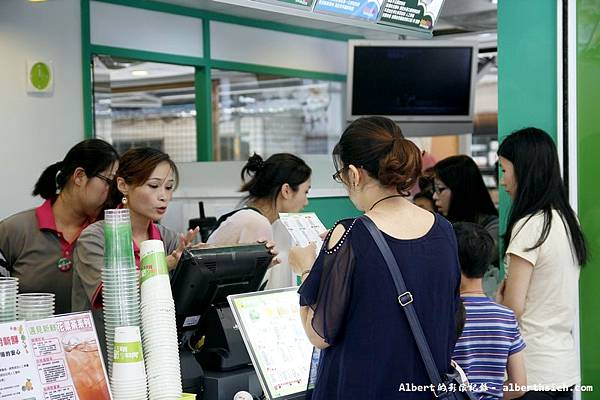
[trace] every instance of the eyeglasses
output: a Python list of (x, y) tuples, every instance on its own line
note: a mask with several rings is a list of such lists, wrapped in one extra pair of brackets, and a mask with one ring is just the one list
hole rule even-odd
[(113, 184), (114, 180), (110, 178), (100, 174), (93, 175), (100, 179), (106, 183), (106, 184), (110, 186)]
[(333, 180), (338, 183), (343, 183), (342, 178), (341, 180), (341, 175), (345, 168), (342, 168), (338, 170), (332, 175)]

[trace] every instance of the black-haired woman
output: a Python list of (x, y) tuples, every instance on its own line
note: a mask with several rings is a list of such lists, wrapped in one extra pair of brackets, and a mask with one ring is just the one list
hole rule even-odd
[(50, 292), (55, 294), (55, 313), (71, 312), (72, 262), (72, 254), (75, 243), (83, 229), (96, 220), (107, 199), (109, 188), (118, 166), (118, 154), (112, 146), (103, 140), (90, 139), (81, 142), (70, 149), (63, 160), (47, 167), (37, 181), (32, 194), (41, 196), (45, 201), (41, 206), (15, 214), (0, 222), (0, 275), (10, 275), (19, 278), (19, 292)]
[(548, 134), (538, 128), (525, 128), (511, 134), (500, 145), (498, 152), (502, 173), (501, 184), (512, 200), (505, 236), (504, 246), (507, 277), (497, 299), (503, 304), (513, 309), (519, 321), (523, 338), (527, 344), (524, 354), (528, 385), (537, 385), (541, 388), (563, 387), (571, 390), (564, 392), (529, 392), (522, 398), (531, 399), (563, 399), (572, 398), (572, 386), (580, 381), (578, 358), (573, 330), (577, 313), (578, 285), (580, 266), (584, 265), (588, 256), (585, 239), (574, 212), (570, 206), (561, 176), (556, 146)]
[[(188, 231), (183, 235), (179, 235), (157, 223), (165, 214), (178, 182), (178, 169), (168, 154), (156, 149), (147, 147), (130, 149), (122, 155), (119, 167), (115, 174), (115, 184), (112, 186), (110, 208), (128, 208), (130, 216), (135, 263), (139, 268), (140, 258), (140, 244), (146, 240), (163, 240), (169, 270), (175, 268), (183, 249), (193, 241), (198, 232), (198, 228)], [(101, 273), (104, 266), (104, 222), (100, 221), (89, 226), (83, 231), (75, 249), (72, 300), (73, 311), (94, 310), (102, 308), (102, 286)]]
[[(273, 234), (272, 225), (279, 217), (279, 213), (292, 213), (301, 211), (308, 203), (307, 197), (311, 184), (311, 168), (300, 158), (290, 153), (277, 153), (264, 160), (257, 153), (250, 157), (240, 173), (243, 183), (240, 191), (248, 193), (242, 202), (244, 207), (233, 211), (219, 218), (217, 227), (206, 242), (210, 244), (225, 244), (254, 243), (258, 241), (273, 241)], [(285, 282), (289, 280), (285, 275), (287, 271), (280, 268), (277, 273), (269, 271), (267, 278), (271, 282), (269, 287), (278, 286), (280, 281)]]
[(494, 297), (500, 281), (498, 263), (498, 251), (497, 247), (499, 235), (499, 222), (498, 213), (483, 180), (480, 170), (472, 158), (465, 155), (455, 155), (439, 161), (434, 168), (434, 199), (437, 210), (451, 222), (470, 222), (483, 226), (493, 238), (496, 244), (492, 262), (483, 279), (484, 290), (488, 296)]
[[(357, 219), (341, 220), (330, 232), (318, 257), (314, 262), (314, 246), (296, 249), (290, 253), (291, 263), (304, 280), (300, 289), (301, 319), (311, 344), (323, 349), (312, 400), (355, 400), (432, 399), (431, 384), (406, 317), (399, 303), (396, 288), (383, 256), (363, 222)], [(343, 184), (355, 206), (364, 211), (382, 233), (398, 263), (408, 289), (412, 294), (416, 311), (438, 370), (445, 373), (450, 369), (450, 359), (457, 338), (455, 316), (459, 308), (460, 275), (455, 236), (451, 225), (443, 217), (422, 209), (406, 199), (421, 170), (421, 154), (416, 145), (403, 137), (400, 128), (391, 120), (380, 116), (357, 119), (346, 128), (334, 150), (335, 180)], [(415, 386), (428, 389), (418, 391)]]

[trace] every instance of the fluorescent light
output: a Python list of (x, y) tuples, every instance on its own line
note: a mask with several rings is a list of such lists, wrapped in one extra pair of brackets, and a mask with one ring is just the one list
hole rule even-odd
[(44, 2), (47, 0), (30, 0), (28, 1), (36, 3), (38, 2), (42, 3), (40, 2)]
[(144, 70), (134, 70), (130, 73), (134, 76), (147, 76), (149, 74), (148, 71)]

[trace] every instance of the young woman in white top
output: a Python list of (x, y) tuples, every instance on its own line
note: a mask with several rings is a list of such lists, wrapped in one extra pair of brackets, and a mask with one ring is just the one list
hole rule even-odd
[[(311, 168), (301, 159), (293, 154), (285, 153), (279, 153), (271, 156), (265, 160), (260, 156), (256, 154), (250, 157), (241, 172), (243, 184), (240, 191), (248, 193), (242, 202), (243, 207), (233, 211), (219, 218), (217, 227), (206, 242), (210, 244), (225, 244), (254, 243), (258, 241), (273, 241), (272, 225), (279, 217), (279, 213), (291, 213), (301, 211), (308, 203), (307, 195), (310, 188)], [(274, 272), (268, 271), (267, 280)], [(283, 274), (288, 271), (278, 271)]]
[(243, 207), (219, 218), (218, 225), (208, 239), (207, 243), (227, 244), (255, 242), (260, 239), (272, 240), (273, 236), (271, 226), (279, 217), (279, 213), (299, 212), (308, 204), (307, 195), (310, 188), (311, 169), (303, 160), (294, 155), (285, 153), (271, 155), (266, 161), (259, 155), (255, 154), (249, 158), (241, 173), (243, 184), (240, 191), (249, 193), (242, 202)]
[[(524, 128), (505, 138), (498, 151), (502, 173), (501, 184), (512, 199), (505, 238), (505, 263), (508, 276), (498, 295), (499, 302), (513, 309), (519, 321), (523, 338), (527, 345), (524, 351), (528, 385), (536, 385), (546, 392), (528, 392), (523, 399), (572, 399), (572, 386), (580, 382), (578, 358), (573, 335), (577, 305), (580, 266), (585, 265), (588, 255), (584, 237), (574, 212), (570, 207), (565, 187), (562, 180), (555, 144), (547, 133), (537, 128)], [(553, 391), (552, 385), (569, 389), (565, 391)]]

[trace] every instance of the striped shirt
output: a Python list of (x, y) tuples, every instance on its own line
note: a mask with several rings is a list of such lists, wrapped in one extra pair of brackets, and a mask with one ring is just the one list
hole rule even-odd
[(508, 308), (500, 305), (485, 297), (462, 297), (466, 311), (466, 323), (462, 334), (456, 343), (452, 359), (456, 361), (465, 372), (478, 398), (482, 400), (495, 399), (502, 399), (503, 395), (502, 389), (509, 356), (524, 349), (525, 344), (521, 337), (514, 313)]

